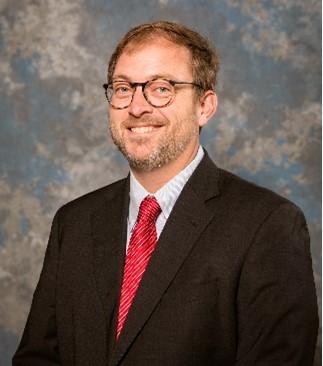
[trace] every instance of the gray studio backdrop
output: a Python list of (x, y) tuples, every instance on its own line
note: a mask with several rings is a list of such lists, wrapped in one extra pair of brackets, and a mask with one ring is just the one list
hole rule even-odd
[(320, 293), (321, 271), (320, 267), (321, 177), (320, 143), (321, 89), (321, 4), (319, 0), (218, 0), (153, 0), (147, 1), (91, 0), (0, 0), (0, 155), (1, 159), (0, 192), (0, 366), (8, 366), (21, 334), (41, 267), (53, 213), (64, 203), (95, 188), (105, 185), (127, 174), (127, 165), (113, 145), (108, 132), (106, 116), (107, 106), (102, 87), (108, 58), (119, 37), (132, 26), (142, 22), (163, 19), (182, 22), (200, 31), (218, 48), (222, 63), (217, 90), (219, 97), (219, 111), (202, 133), (202, 142), (218, 165), (239, 174), (252, 181), (270, 188), (292, 200), (302, 208), (307, 218), (312, 240), (311, 248), (317, 289)]

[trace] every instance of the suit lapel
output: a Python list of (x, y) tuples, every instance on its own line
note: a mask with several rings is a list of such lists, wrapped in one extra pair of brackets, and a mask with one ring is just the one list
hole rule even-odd
[(108, 349), (109, 355), (113, 346), (115, 334), (115, 309), (118, 302), (123, 269), (123, 264), (125, 256), (127, 221), (129, 201), (129, 177), (123, 184), (113, 191), (107, 196), (102, 205), (92, 216), (91, 220), (93, 257), (93, 267), (96, 286), (106, 317), (109, 342)]
[[(170, 284), (174, 278), (181, 265), (190, 252), (196, 241), (205, 228), (213, 217), (213, 213), (208, 210), (204, 202), (217, 194), (217, 188), (216, 183), (210, 186), (209, 182), (214, 180), (214, 174), (218, 173), (210, 159), (206, 155), (184, 188), (176, 203), (160, 237), (155, 250), (148, 265), (118, 341), (116, 345), (111, 364), (113, 366), (117, 365), (146, 322)], [(210, 175), (213, 175), (211, 180)]]

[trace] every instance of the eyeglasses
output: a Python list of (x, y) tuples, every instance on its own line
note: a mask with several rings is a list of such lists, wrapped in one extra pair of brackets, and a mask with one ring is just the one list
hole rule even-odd
[(158, 108), (167, 107), (174, 99), (176, 94), (175, 85), (191, 85), (195, 87), (202, 88), (200, 85), (192, 82), (178, 81), (163, 79), (154, 79), (142, 83), (136, 82), (132, 83), (122, 80), (116, 80), (111, 83), (103, 84), (103, 88), (105, 89), (105, 95), (111, 106), (116, 109), (125, 109), (131, 104), (135, 91), (138, 86), (142, 87), (142, 92), (147, 102), (152, 106)]

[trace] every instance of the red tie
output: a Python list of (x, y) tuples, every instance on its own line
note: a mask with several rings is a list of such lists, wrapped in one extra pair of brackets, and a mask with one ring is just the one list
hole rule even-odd
[(135, 224), (133, 232), (131, 236), (126, 258), (123, 279), (119, 309), (117, 331), (117, 340), (122, 329), (130, 307), (132, 303), (149, 260), (157, 242), (157, 235), (155, 223), (161, 211), (161, 209), (155, 197), (151, 196), (147, 196), (141, 203), (140, 206), (136, 224)]

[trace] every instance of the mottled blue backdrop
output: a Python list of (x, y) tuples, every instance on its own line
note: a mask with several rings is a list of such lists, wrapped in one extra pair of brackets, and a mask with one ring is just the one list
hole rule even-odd
[[(105, 81), (106, 63), (119, 37), (132, 26), (142, 22), (160, 19), (179, 21), (200, 31), (219, 49), (222, 65), (218, 83), (219, 111), (202, 133), (202, 142), (218, 165), (235, 172), (250, 180), (270, 188), (296, 202), (304, 211), (307, 218), (312, 239), (312, 253), (317, 290), (321, 292), (320, 244), (321, 228), (321, 2), (317, 0), (204, 0), (147, 0), (143, 1), (93, 0), (0, 0), (0, 114), (1, 118), (0, 149), (0, 295), (0, 366), (8, 366), (21, 334), (41, 267), (53, 214), (60, 205), (86, 192), (109, 183), (126, 174), (128, 166), (113, 145), (108, 133), (106, 117), (107, 105), (101, 85)], [(321, 364), (318, 357), (315, 365)]]

